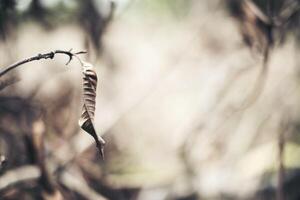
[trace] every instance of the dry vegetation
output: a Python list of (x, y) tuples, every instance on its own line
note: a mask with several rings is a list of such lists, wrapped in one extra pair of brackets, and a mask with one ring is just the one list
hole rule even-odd
[(220, 1), (178, 0), (108, 1), (102, 0), (68, 1), (33, 0), (29, 1), (1, 0), (0, 5), (0, 125), (0, 199), (44, 199), (48, 200), (71, 199), (154, 200), (233, 199), (260, 199), (295, 200), (300, 198), (298, 187), (300, 182), (299, 109), (299, 80), (300, 2), (296, 0), (232, 0)]

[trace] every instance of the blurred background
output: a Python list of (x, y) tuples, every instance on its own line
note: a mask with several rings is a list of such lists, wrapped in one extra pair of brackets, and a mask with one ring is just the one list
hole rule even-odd
[(112, 2), (107, 0), (0, 0), (0, 65), (2, 69), (10, 64), (31, 56), (56, 50), (89, 51), (80, 57), (94, 65), (98, 75), (98, 81), (95, 125), (98, 132), (106, 141), (104, 162), (100, 157), (92, 137), (80, 129), (78, 122), (82, 106), (82, 75), (80, 63), (74, 58), (67, 67), (68, 56), (56, 55), (53, 60), (42, 60), (28, 63), (0, 77), (0, 199), (35, 199), (58, 200), (62, 199), (161, 200), (263, 199), (292, 200), (300, 199), (300, 139), (299, 135), (300, 123), (300, 59), (299, 55), (300, 29), (300, 0), (116, 0)]

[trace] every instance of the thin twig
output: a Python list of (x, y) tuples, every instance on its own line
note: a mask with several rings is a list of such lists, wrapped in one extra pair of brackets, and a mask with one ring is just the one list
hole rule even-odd
[(30, 57), (15, 63), (0, 70), (0, 77), (4, 75), (8, 72), (20, 66), (29, 62), (36, 61), (42, 59), (53, 59), (56, 54), (64, 54), (70, 57), (67, 63), (65, 64), (67, 65), (70, 63), (73, 58), (74, 57), (78, 59), (81, 64), (82, 62), (78, 56), (80, 54), (84, 54), (88, 52), (84, 51), (81, 51), (74, 53), (71, 52), (72, 49), (68, 51), (58, 50), (43, 54), (39, 54), (35, 56)]

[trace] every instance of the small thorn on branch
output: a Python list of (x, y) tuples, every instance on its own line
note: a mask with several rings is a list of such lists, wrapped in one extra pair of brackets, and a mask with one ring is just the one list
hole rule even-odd
[(76, 53), (73, 53), (77, 55), (82, 54), (86, 54), (88, 52), (86, 51), (80, 51)]

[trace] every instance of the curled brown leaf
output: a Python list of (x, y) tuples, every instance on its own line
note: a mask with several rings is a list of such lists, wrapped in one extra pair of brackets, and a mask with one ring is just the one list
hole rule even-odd
[(93, 137), (100, 152), (102, 158), (104, 159), (104, 148), (105, 142), (101, 137), (97, 135), (94, 124), (95, 109), (96, 103), (96, 97), (97, 79), (97, 75), (95, 71), (93, 66), (89, 63), (83, 62), (83, 105), (82, 112), (81, 116), (79, 120), (79, 124), (82, 129), (88, 133)]

